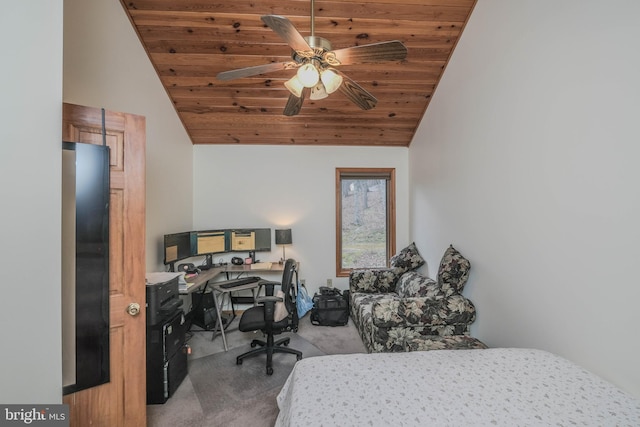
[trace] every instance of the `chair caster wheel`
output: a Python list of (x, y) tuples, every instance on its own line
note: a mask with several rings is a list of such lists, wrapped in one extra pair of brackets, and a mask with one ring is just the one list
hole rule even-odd
[(267, 375), (272, 375), (273, 373), (273, 368), (269, 367), (267, 367), (266, 371)]
[(284, 341), (282, 345), (286, 347), (290, 346), (289, 345), (289, 343), (287, 340), (285, 343)]
[(236, 362), (237, 365), (242, 365), (242, 361), (241, 359), (237, 359)]
[(297, 361), (298, 361), (302, 360), (302, 356), (297, 356)]
[(257, 344), (258, 343), (252, 342), (250, 344), (251, 348), (255, 348)]

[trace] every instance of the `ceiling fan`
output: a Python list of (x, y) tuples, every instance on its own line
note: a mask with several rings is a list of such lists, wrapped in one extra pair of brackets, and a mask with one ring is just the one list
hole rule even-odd
[(363, 110), (373, 109), (378, 100), (370, 93), (335, 67), (345, 65), (404, 60), (408, 49), (399, 41), (389, 41), (334, 50), (328, 40), (314, 35), (314, 0), (311, 0), (311, 35), (304, 38), (291, 22), (285, 17), (277, 15), (269, 15), (261, 16), (261, 20), (284, 40), (292, 49), (292, 61), (272, 63), (221, 72), (216, 76), (220, 80), (229, 80), (289, 69), (297, 69), (296, 74), (284, 84), (290, 92), (283, 114), (287, 116), (294, 116), (300, 112), (305, 96), (310, 92), (309, 98), (313, 100), (324, 98), (338, 90)]

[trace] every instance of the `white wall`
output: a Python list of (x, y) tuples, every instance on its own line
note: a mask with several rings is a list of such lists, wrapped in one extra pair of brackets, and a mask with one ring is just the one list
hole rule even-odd
[(62, 0), (34, 0), (7, 4), (0, 15), (0, 39), (4, 40), (3, 53), (5, 60), (0, 68), (0, 86), (3, 100), (0, 104), (0, 138), (2, 149), (0, 160), (0, 198), (2, 205), (0, 212), (0, 258), (5, 276), (2, 287), (6, 294), (0, 299), (0, 316), (2, 351), (0, 358), (0, 400), (3, 404), (22, 403), (56, 404), (62, 402), (61, 355), (61, 289), (60, 285), (61, 181), (62, 49), (63, 38), (62, 29), (63, 13)]
[[(408, 152), (407, 148), (272, 146), (194, 146), (194, 213), (193, 222), (195, 229), (247, 227), (292, 228), (293, 244), (286, 248), (286, 256), (296, 258), (301, 264), (301, 279), (305, 279), (311, 293), (331, 278), (335, 287), (348, 289), (347, 278), (335, 278), (335, 167), (396, 167), (397, 244), (399, 249), (409, 243), (407, 178)], [(273, 252), (269, 255), (258, 254), (262, 261), (277, 261), (282, 255), (282, 249), (272, 241)]]
[(434, 272), (445, 247), (451, 242), (472, 261), (472, 272), (466, 292), (478, 308), (478, 318), (472, 332), (491, 346), (537, 347), (561, 354), (640, 397), (640, 342), (637, 331), (639, 291), (637, 269), (640, 252), (640, 194), (638, 190), (640, 141), (637, 115), (640, 110), (640, 25), (640, 3), (632, 1), (479, 0), (411, 147), (410, 151), (411, 229), (419, 248), (424, 251)]
[(160, 271), (164, 269), (162, 262), (162, 236), (167, 233), (191, 228), (192, 208), (192, 145), (163, 87), (119, 1), (100, 1), (64, 0), (64, 102), (97, 107), (145, 116), (147, 136), (146, 157), (146, 214), (146, 259), (147, 271)]

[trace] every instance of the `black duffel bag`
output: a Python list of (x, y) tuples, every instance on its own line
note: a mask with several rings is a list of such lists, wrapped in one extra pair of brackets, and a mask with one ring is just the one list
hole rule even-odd
[(349, 311), (348, 291), (343, 292), (345, 295), (335, 288), (321, 287), (319, 293), (314, 294), (313, 301), (313, 308), (311, 309), (310, 318), (312, 324), (322, 326), (343, 326), (348, 323)]

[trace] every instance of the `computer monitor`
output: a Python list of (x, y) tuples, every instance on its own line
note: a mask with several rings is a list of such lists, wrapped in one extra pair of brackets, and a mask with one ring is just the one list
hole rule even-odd
[(235, 252), (244, 251), (253, 251), (255, 248), (255, 234), (254, 230), (250, 229), (243, 230), (230, 230), (231, 251)]
[(174, 271), (175, 262), (188, 258), (192, 256), (191, 243), (191, 232), (183, 232), (164, 235), (164, 265), (170, 265), (170, 270)]
[(260, 229), (255, 229), (255, 251), (271, 251), (271, 228), (262, 228)]
[(205, 268), (213, 266), (212, 255), (220, 253), (233, 252), (249, 252), (254, 259), (254, 252), (264, 252), (271, 251), (271, 228), (259, 228), (257, 229), (235, 229), (192, 231), (164, 235), (164, 264), (170, 266), (170, 271), (175, 271), (175, 263), (184, 259), (196, 256), (206, 256), (205, 263), (199, 267)]
[(192, 233), (191, 238), (191, 251), (194, 256), (200, 256), (204, 255), (206, 258), (204, 266), (212, 267), (212, 255), (215, 254), (228, 252), (229, 248), (226, 230), (208, 230), (206, 231), (197, 231)]
[(260, 228), (257, 229), (230, 230), (230, 249), (232, 252), (261, 251), (271, 251), (271, 228)]

